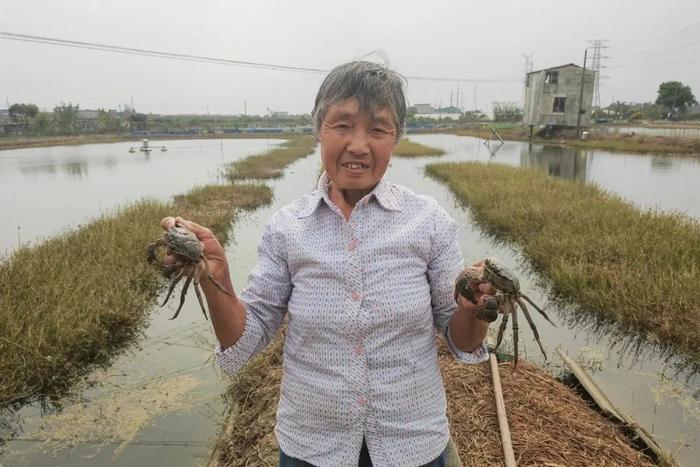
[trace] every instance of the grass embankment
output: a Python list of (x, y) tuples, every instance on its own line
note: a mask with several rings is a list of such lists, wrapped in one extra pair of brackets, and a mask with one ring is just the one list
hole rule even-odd
[[(148, 312), (165, 282), (154, 269), (146, 264), (145, 247), (163, 234), (158, 221), (166, 215), (177, 214), (211, 228), (223, 244), (227, 242), (235, 213), (238, 209), (251, 209), (272, 200), (270, 187), (258, 184), (206, 185), (175, 197), (171, 203), (144, 201), (94, 221), (77, 230), (48, 240), (36, 246), (21, 248), (0, 264), (0, 400), (0, 409), (36, 397), (50, 397), (63, 391), (92, 363), (106, 363), (117, 348), (131, 342), (147, 322)], [(308, 154), (313, 148), (294, 145), (295, 150), (286, 152), (283, 163), (275, 159), (275, 168), (280, 171), (288, 164)], [(269, 163), (269, 159), (254, 156), (262, 164)]]
[(446, 152), (442, 149), (433, 147), (410, 141), (404, 138), (399, 141), (395, 148), (393, 153), (395, 156), (408, 158), (428, 156), (437, 156), (444, 155)]
[[(655, 136), (633, 135), (603, 135), (593, 134), (589, 140), (582, 140), (566, 137), (554, 137), (550, 139), (534, 137), (532, 141), (539, 144), (559, 145), (591, 149), (600, 149), (625, 152), (667, 154), (700, 154), (700, 138), (686, 138)], [(495, 128), (503, 140), (527, 141), (529, 137), (528, 130), (522, 127)], [(490, 128), (478, 127), (480, 128), (468, 128), (449, 130), (448, 133), (464, 136), (473, 136), (485, 139), (492, 135)]]
[(314, 137), (310, 136), (296, 136), (290, 138), (280, 146), (260, 155), (251, 156), (239, 161), (237, 161), (229, 165), (227, 175), (228, 179), (233, 182), (237, 180), (250, 179), (268, 179), (279, 178), (282, 174), (285, 167), (292, 162), (301, 157), (311, 154), (314, 150), (316, 146), (316, 141)]
[[(95, 144), (102, 144), (131, 141), (140, 142), (145, 136), (138, 136), (107, 134), (95, 134), (91, 135), (57, 136), (18, 136), (0, 137), (0, 150), (46, 147), (70, 145)], [(146, 136), (149, 140), (160, 141), (170, 140), (213, 139), (217, 140), (224, 139), (287, 139), (299, 137), (299, 133), (229, 133), (227, 134), (204, 134), (182, 135), (163, 135), (157, 134)]]
[(682, 215), (641, 210), (617, 197), (594, 186), (553, 178), (535, 171), (509, 167), (504, 165), (471, 163), (444, 163), (428, 165), (427, 172), (436, 178), (446, 182), (460, 200), (471, 207), (476, 221), (490, 233), (518, 244), (537, 270), (550, 280), (555, 293), (564, 298), (572, 300), (601, 317), (618, 322), (689, 356), (697, 363), (700, 357), (700, 224)]
[(163, 279), (145, 262), (145, 247), (163, 233), (157, 222), (163, 217), (175, 213), (210, 226), (223, 243), (228, 237), (235, 210), (253, 208), (271, 200), (271, 190), (263, 185), (206, 186), (176, 197), (172, 203), (145, 201), (120, 210), (115, 215), (101, 218), (75, 231), (48, 240), (35, 247), (21, 248), (0, 265), (0, 401), (0, 408), (36, 396), (50, 396), (66, 388), (91, 363), (105, 363), (117, 347), (133, 340), (147, 322), (149, 311), (163, 284)]
[[(502, 364), (501, 377), (516, 458), (521, 465), (653, 465), (644, 455), (634, 450), (621, 428), (597, 413), (574, 391), (532, 365), (522, 361), (514, 373), (508, 364)], [(227, 392), (231, 413), (209, 461), (209, 467), (242, 467), (250, 465), (277, 465), (278, 448), (273, 431), (282, 375), (282, 350), (283, 336), (277, 336), (266, 350), (249, 363), (237, 374)], [(464, 365), (450, 356), (442, 339), (439, 338), (439, 362), (446, 390), (448, 404), (447, 409), (452, 437), (464, 465), (499, 465), (503, 459), (491, 377), (488, 363), (479, 365)]]

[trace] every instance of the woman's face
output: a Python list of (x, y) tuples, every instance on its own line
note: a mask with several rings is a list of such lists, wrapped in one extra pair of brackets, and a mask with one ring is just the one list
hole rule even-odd
[(320, 127), (319, 135), (322, 162), (329, 177), (339, 190), (361, 191), (365, 194), (370, 192), (382, 178), (389, 164), (392, 152), (396, 144), (397, 129), (391, 112), (387, 107), (371, 115), (367, 111), (361, 110), (357, 99), (351, 98), (330, 106)]

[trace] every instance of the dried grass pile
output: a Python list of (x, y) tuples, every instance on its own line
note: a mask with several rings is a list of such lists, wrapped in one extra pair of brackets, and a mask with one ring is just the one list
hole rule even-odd
[[(501, 364), (501, 377), (514, 449), (518, 465), (576, 466), (646, 466), (654, 464), (630, 446), (629, 441), (618, 427), (597, 413), (573, 391), (531, 364), (521, 361), (516, 372), (512, 373), (510, 364)], [(234, 380), (229, 390), (231, 413), (210, 460), (210, 467), (277, 466), (278, 450), (273, 431), (282, 372), (281, 356), (283, 339), (279, 336), (267, 350), (248, 365)], [(441, 343), (439, 359), (448, 398), (448, 414), (453, 438), (464, 466), (504, 465), (489, 364), (464, 365), (450, 357)]]
[[(510, 362), (500, 364), (500, 375), (515, 456), (518, 465), (577, 466), (641, 466), (654, 465), (648, 458), (630, 446), (630, 442), (621, 429), (595, 411), (574, 391), (533, 365), (521, 360), (515, 373)], [(448, 414), (453, 438), (464, 466), (503, 465), (503, 457), (489, 364), (463, 365), (448, 355), (446, 348), (441, 346), (439, 359), (448, 399)]]

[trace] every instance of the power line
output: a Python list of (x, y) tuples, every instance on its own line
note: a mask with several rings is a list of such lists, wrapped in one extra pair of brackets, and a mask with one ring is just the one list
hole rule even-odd
[[(189, 54), (177, 53), (135, 48), (92, 42), (62, 39), (0, 31), (0, 38), (15, 41), (37, 43), (74, 48), (94, 50), (132, 55), (136, 55), (187, 61), (207, 63), (273, 70), (312, 73), (327, 73), (331, 70), (318, 68), (275, 64), (227, 59)], [(454, 77), (436, 77), (405, 75), (407, 80), (454, 82), (489, 83), (505, 83), (520, 82), (516, 79), (489, 79)]]

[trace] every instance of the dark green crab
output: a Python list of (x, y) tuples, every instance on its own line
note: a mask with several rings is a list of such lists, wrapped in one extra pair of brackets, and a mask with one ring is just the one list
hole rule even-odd
[(192, 281), (196, 295), (205, 318), (208, 320), (200, 289), (200, 278), (204, 273), (224, 294), (233, 295), (214, 279), (203, 251), (202, 244), (194, 233), (177, 224), (176, 226), (164, 232), (163, 237), (150, 244), (147, 248), (147, 261), (152, 264), (156, 259), (155, 251), (161, 246), (165, 246), (169, 252), (175, 256), (176, 262), (170, 265), (161, 264), (161, 270), (166, 277), (172, 279), (168, 292), (161, 306), (166, 304), (177, 284), (182, 278), (186, 278), (182, 289), (179, 305), (175, 313), (170, 319), (176, 319), (184, 303), (187, 291)]
[(541, 343), (536, 326), (530, 315), (526, 302), (533, 306), (550, 324), (554, 325), (548, 315), (527, 296), (521, 292), (519, 282), (514, 273), (494, 258), (487, 258), (484, 262), (483, 267), (475, 266), (466, 268), (460, 275), (457, 280), (455, 292), (455, 300), (458, 293), (476, 304), (476, 291), (480, 283), (489, 282), (496, 290), (493, 301), (487, 302), (477, 313), (477, 317), (489, 322), (495, 321), (498, 313), (503, 314), (497, 335), (496, 350), (499, 346), (511, 314), (512, 320), (514, 351), (514, 369), (517, 365), (518, 359), (518, 325), (516, 305), (521, 309), (533, 332), (536, 341), (546, 361), (547, 356)]

